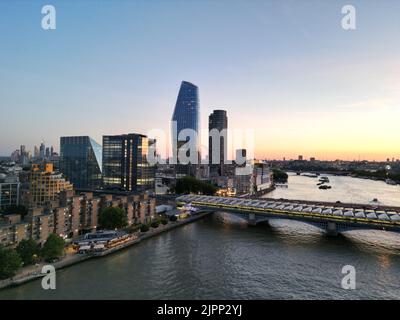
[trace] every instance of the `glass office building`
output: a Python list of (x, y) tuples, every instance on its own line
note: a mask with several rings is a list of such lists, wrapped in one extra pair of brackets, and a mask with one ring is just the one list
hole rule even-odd
[[(197, 161), (195, 164), (199, 163), (199, 139), (198, 135), (199, 125), (199, 98), (198, 87), (189, 82), (183, 81), (181, 84), (175, 107), (172, 119), (172, 148), (174, 158), (177, 159), (177, 163), (180, 163), (178, 156), (178, 152), (186, 142), (193, 138), (193, 149), (196, 150), (196, 155)], [(177, 166), (177, 173), (183, 175), (193, 173), (193, 166), (185, 164)], [(186, 136), (179, 138), (179, 134), (186, 129), (190, 129), (195, 132), (195, 136), (190, 138)], [(188, 149), (187, 154), (190, 158), (190, 152)]]
[(74, 136), (70, 137), (60, 137), (60, 170), (71, 183), (73, 183), (75, 189), (100, 189), (102, 186), (102, 174), (101, 170), (102, 160), (102, 147), (89, 136)]
[(103, 136), (103, 183), (105, 189), (120, 191), (135, 192), (154, 191), (155, 185), (155, 166), (148, 162), (149, 151), (155, 152), (155, 140), (151, 139), (144, 135), (138, 134), (127, 134), (123, 135)]
[(17, 182), (13, 183), (0, 183), (0, 210), (6, 208), (10, 206), (14, 206), (19, 205), (20, 189), (20, 184)]

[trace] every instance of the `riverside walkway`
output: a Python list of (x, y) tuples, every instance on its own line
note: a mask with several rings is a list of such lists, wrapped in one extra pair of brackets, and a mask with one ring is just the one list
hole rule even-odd
[[(139, 243), (144, 240), (179, 227), (201, 219), (213, 212), (205, 209), (204, 211), (196, 212), (196, 214), (184, 219), (173, 222), (170, 221), (167, 225), (160, 225), (156, 228), (151, 228), (149, 231), (140, 233), (138, 237), (118, 246), (96, 253), (80, 254), (69, 252), (59, 261), (51, 264), (57, 269), (65, 268), (90, 259), (103, 257), (125, 249), (131, 246)], [(13, 277), (5, 280), (0, 280), (0, 289), (21, 285), (21, 284), (41, 278), (47, 274), (41, 272), (43, 266), (50, 263), (42, 263), (21, 268), (17, 274)]]

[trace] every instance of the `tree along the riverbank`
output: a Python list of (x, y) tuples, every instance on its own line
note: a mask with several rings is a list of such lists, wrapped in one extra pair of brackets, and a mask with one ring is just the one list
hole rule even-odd
[(273, 169), (273, 178), (274, 182), (282, 183), (286, 183), (288, 180), (288, 174), (285, 172), (281, 170), (277, 169)]
[(150, 228), (149, 227), (147, 224), (143, 224), (140, 226), (140, 230), (141, 232), (145, 232), (149, 231)]
[(400, 181), (400, 173), (391, 173), (391, 172), (384, 169), (380, 169), (382, 170), (371, 171), (361, 170), (352, 170), (350, 173), (354, 176), (359, 177), (370, 178), (374, 178), (380, 180), (385, 180), (389, 178), (395, 181)]
[(159, 224), (159, 222), (158, 221), (154, 221), (151, 223), (151, 227), (154, 228), (158, 228)]
[(21, 258), (24, 265), (29, 265), (35, 263), (39, 258), (40, 252), (40, 248), (37, 242), (32, 239), (23, 239), (18, 245), (16, 249), (17, 252)]
[(63, 239), (57, 235), (52, 233), (48, 237), (41, 251), (41, 255), (46, 262), (50, 262), (56, 259), (58, 259), (64, 255), (64, 247), (65, 243), (64, 239)]
[(110, 207), (105, 209), (100, 213), (99, 218), (99, 224), (101, 228), (106, 229), (110, 229), (110, 230), (123, 228), (127, 226), (128, 225), (128, 221), (126, 213), (124, 210), (118, 207)]
[(3, 280), (14, 276), (19, 268), (21, 267), (22, 263), (22, 261), (16, 250), (8, 248), (0, 247), (0, 280)]
[(218, 188), (212, 184), (207, 182), (202, 181), (190, 176), (186, 176), (182, 178), (177, 180), (175, 185), (172, 189), (174, 193), (181, 194), (195, 193), (197, 194), (214, 195), (216, 192)]
[(22, 265), (29, 265), (38, 262), (42, 259), (47, 262), (51, 262), (62, 257), (64, 254), (64, 249), (65, 241), (57, 235), (52, 233), (48, 237), (42, 248), (40, 248), (39, 244), (35, 241), (31, 239), (21, 241), (16, 248), (7, 248), (0, 246), (0, 281), (14, 276)]

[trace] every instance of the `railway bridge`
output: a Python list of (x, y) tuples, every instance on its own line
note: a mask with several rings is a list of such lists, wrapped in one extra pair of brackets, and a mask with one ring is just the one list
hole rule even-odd
[(320, 205), (316, 205), (298, 202), (284, 202), (276, 200), (250, 199), (197, 195), (184, 195), (175, 199), (178, 207), (190, 204), (198, 208), (210, 210), (227, 212), (247, 220), (249, 224), (254, 225), (260, 222), (267, 221), (274, 219), (289, 219), (301, 221), (315, 226), (326, 231), (328, 235), (334, 236), (343, 231), (359, 229), (369, 229), (386, 230), (400, 233), (400, 209), (367, 209), (347, 207), (336, 203)]

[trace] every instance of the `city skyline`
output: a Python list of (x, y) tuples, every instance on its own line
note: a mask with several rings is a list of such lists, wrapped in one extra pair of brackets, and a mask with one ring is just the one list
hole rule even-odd
[[(5, 61), (0, 78), (3, 107), (3, 115), (0, 120), (0, 156), (7, 156), (22, 144), (32, 151), (37, 141), (44, 140), (59, 150), (59, 137), (86, 135), (102, 142), (102, 136), (130, 132), (146, 134), (153, 129), (168, 130), (180, 82), (186, 79), (200, 88), (200, 127), (207, 130), (207, 118), (215, 106), (227, 110), (231, 128), (255, 128), (255, 157), (265, 159), (296, 159), (298, 155), (324, 160), (383, 160), (400, 157), (396, 144), (400, 135), (397, 129), (400, 95), (398, 88), (400, 65), (396, 62), (400, 47), (395, 40), (399, 22), (394, 13), (400, 10), (400, 4), (393, 1), (378, 4), (369, 2), (353, 1), (358, 13), (357, 31), (344, 31), (340, 25), (342, 3), (324, 3), (313, 1), (298, 3), (294, 1), (272, 2), (256, 2), (251, 7), (241, 1), (219, 2), (185, 3), (175, 2), (174, 8), (167, 3), (119, 2), (117, 6), (110, 2), (94, 5), (89, 2), (76, 4), (54, 1), (57, 12), (57, 30), (45, 31), (40, 28), (41, 2), (31, 1), (21, 10), (13, 2), (2, 2), (0, 6), (3, 18), (0, 23), (4, 30), (0, 58)], [(101, 24), (93, 18), (100, 16)], [(197, 15), (186, 15), (194, 10)], [(11, 15), (17, 9), (18, 15)]]

